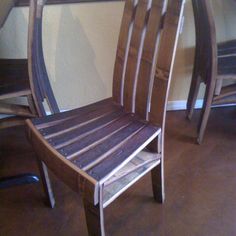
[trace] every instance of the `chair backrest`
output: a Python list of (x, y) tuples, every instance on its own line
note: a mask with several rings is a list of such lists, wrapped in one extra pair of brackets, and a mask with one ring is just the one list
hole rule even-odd
[(198, 53), (198, 57), (196, 59), (200, 60), (200, 65), (198, 69), (203, 80), (207, 83), (209, 79), (213, 78), (216, 79), (216, 76), (211, 76), (212, 74), (217, 72), (217, 47), (216, 34), (216, 30), (211, 2), (212, 1), (206, 0), (192, 0), (194, 16), (196, 35), (196, 53)]
[(11, 10), (14, 6), (15, 4), (15, 0), (1, 0), (0, 3), (0, 28), (2, 28)]
[(57, 104), (51, 87), (46, 68), (44, 60), (43, 52), (42, 39), (42, 26), (43, 8), (46, 0), (30, 0), (29, 24), (28, 41), (28, 68), (29, 72), (30, 84), (34, 99), (37, 112), (40, 117), (46, 115), (45, 112), (44, 101), (46, 101), (52, 113), (56, 113), (60, 111)]
[(151, 121), (153, 123), (163, 125), (165, 118), (166, 105), (173, 65), (173, 59), (175, 55), (177, 45), (177, 41), (180, 28), (184, 5), (185, 0), (127, 0), (125, 4), (124, 14), (122, 20), (114, 71), (113, 86), (113, 100), (117, 103), (122, 105), (127, 112), (134, 112), (141, 116), (142, 119)]

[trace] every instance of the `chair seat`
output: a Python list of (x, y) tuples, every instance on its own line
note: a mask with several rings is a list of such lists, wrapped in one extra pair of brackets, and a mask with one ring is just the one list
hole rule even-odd
[[(15, 97), (28, 95), (31, 94), (31, 91), (29, 87), (28, 81), (23, 81), (19, 83), (17, 83), (5, 84), (4, 86), (0, 85), (0, 99), (6, 99)], [(0, 80), (1, 82), (1, 77)]]
[(224, 42), (218, 44), (218, 74), (221, 75), (234, 75), (235, 77), (236, 71), (236, 40), (233, 40)]
[[(57, 151), (59, 155), (70, 161), (75, 166), (97, 181), (101, 181), (112, 175), (126, 164), (149, 143), (160, 134), (161, 128), (141, 120), (135, 115), (131, 113), (127, 113), (119, 106), (114, 104), (110, 98), (88, 106), (62, 113), (53, 115), (46, 117), (33, 119), (32, 122), (36, 130), (42, 135), (39, 135)], [(156, 158), (160, 158), (157, 154)]]
[(218, 56), (225, 56), (235, 54), (236, 56), (236, 40), (232, 40), (224, 42), (218, 44), (217, 47), (218, 45)]
[(0, 62), (0, 99), (5, 99), (19, 96), (23, 96), (31, 94), (28, 75), (28, 67), (27, 60), (25, 59), (1, 59)]
[(231, 104), (235, 104), (236, 102), (236, 84), (231, 84), (227, 86), (224, 86), (221, 90), (221, 94), (213, 98), (212, 105), (216, 105)]

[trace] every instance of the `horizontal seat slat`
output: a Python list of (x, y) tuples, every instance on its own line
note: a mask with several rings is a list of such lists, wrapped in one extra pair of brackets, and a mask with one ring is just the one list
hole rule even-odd
[(26, 75), (26, 77), (24, 77), (22, 76), (18, 78), (15, 76), (8, 75), (2, 76), (0, 74), (0, 88), (8, 87), (13, 86), (19, 84), (23, 84), (23, 85), (28, 87), (28, 88), (30, 87), (29, 82)]
[(144, 145), (143, 149), (147, 144), (146, 142), (150, 142), (157, 136), (160, 131), (160, 128), (150, 125), (146, 125), (130, 139), (125, 142), (121, 145), (119, 147), (116, 151), (112, 153), (108, 156), (103, 161), (99, 163), (95, 166), (87, 171), (87, 173), (97, 180), (99, 180), (98, 181), (102, 179), (113, 171), (116, 171), (116, 168), (120, 166), (124, 161), (128, 161), (130, 156), (131, 157), (135, 152), (140, 151), (142, 151), (137, 149), (140, 149)]
[(225, 104), (229, 105), (236, 104), (236, 94), (234, 94), (230, 96), (226, 96), (222, 98), (219, 100), (213, 100), (212, 105), (214, 106), (227, 105)]
[(97, 119), (113, 112), (118, 111), (118, 107), (110, 105), (108, 105), (106, 106), (101, 108), (101, 109), (93, 111), (87, 113), (82, 116), (72, 116), (72, 117), (62, 121), (61, 122), (46, 128), (40, 129), (40, 131), (45, 137), (46, 138), (54, 136), (63, 132), (63, 133), (77, 128), (78, 127), (91, 121)]
[(110, 98), (108, 98), (92, 104), (79, 108), (68, 111), (55, 114), (51, 115), (41, 118), (36, 118), (32, 120), (32, 123), (38, 128), (36, 129), (40, 129), (54, 125), (62, 121), (64, 121), (68, 119), (70, 119), (74, 116), (84, 116), (82, 115), (89, 113), (87, 112), (97, 111), (95, 110), (100, 109), (103, 107), (113, 104), (113, 106), (116, 106), (112, 103), (112, 99)]
[(125, 127), (129, 125), (132, 120), (132, 118), (128, 115), (124, 115), (126, 116), (122, 117), (103, 128), (98, 130), (91, 135), (86, 136), (69, 145), (63, 147), (57, 150), (61, 153), (61, 154), (66, 156), (68, 160), (69, 159), (77, 155), (82, 152), (86, 151), (92, 147), (90, 146), (94, 146), (102, 142), (109, 137), (120, 130), (120, 129)]
[(20, 105), (16, 104), (11, 104), (0, 102), (0, 114), (15, 115), (23, 117), (35, 117), (35, 116), (30, 110), (29, 106)]
[(214, 97), (214, 101), (218, 101), (224, 98), (229, 97), (235, 95), (236, 95), (236, 84), (232, 84), (227, 86), (226, 86), (221, 89), (221, 94), (216, 97)]
[(8, 117), (0, 119), (0, 129), (5, 129), (9, 127), (20, 126), (25, 124), (25, 117), (18, 117), (12, 116), (14, 117)]
[(228, 41), (220, 43), (216, 46), (218, 46), (218, 56), (224, 56), (232, 54), (235, 54), (236, 52), (236, 40), (230, 40), (232, 41)]
[[(0, 80), (7, 83), (9, 82), (9, 78), (11, 78), (10, 82), (11, 81), (15, 81), (16, 82), (20, 80), (28, 80), (28, 60), (26, 59), (0, 59)], [(4, 79), (5, 77), (5, 81)], [(14, 79), (16, 80), (13, 80)]]
[(80, 138), (80, 136), (90, 134), (101, 128), (106, 126), (107, 125), (111, 122), (115, 120), (116, 120), (123, 115), (124, 115), (123, 111), (116, 111), (114, 112), (109, 114), (105, 116), (92, 121), (82, 126), (72, 130), (68, 132), (65, 132), (56, 136), (52, 138), (49, 138), (48, 141), (50, 144), (56, 148), (58, 148), (64, 145), (68, 145), (68, 144), (72, 143)]
[(74, 163), (80, 168), (84, 170), (90, 168), (101, 161), (113, 152), (119, 149), (122, 144), (131, 138), (142, 128), (145, 124), (139, 121), (133, 121), (132, 123), (122, 129), (111, 136), (103, 142), (90, 149), (86, 152), (79, 155), (75, 158)]
[(112, 174), (116, 172), (121, 164), (125, 164), (124, 161), (128, 162), (130, 158), (133, 158), (133, 154), (134, 155), (138, 153), (135, 153), (140, 151), (160, 133), (160, 128), (150, 125), (146, 125), (130, 139), (125, 142), (121, 145), (120, 144), (119, 149), (118, 149), (113, 152), (102, 161), (95, 166), (87, 170), (87, 173), (97, 180), (99, 181), (101, 180), (109, 174)]
[(0, 59), (0, 99), (6, 99), (14, 97), (27, 95), (31, 94), (30, 85), (29, 86), (28, 68), (27, 59)]
[(218, 58), (218, 73), (219, 75), (236, 74), (236, 55), (234, 56), (222, 57)]
[[(30, 91), (29, 85), (26, 81), (22, 81), (22, 83), (14, 84), (9, 84), (4, 86), (0, 86), (0, 99), (6, 99), (14, 97), (27, 95), (31, 94), (31, 89)], [(0, 82), (1, 84), (1, 80), (0, 78)]]
[(151, 158), (144, 160), (143, 160), (138, 156), (142, 153), (144, 153), (145, 152), (140, 152), (138, 155), (122, 168), (107, 181), (106, 181), (104, 185), (107, 186), (108, 186), (118, 181), (127, 175), (128, 175), (133, 172), (143, 167), (151, 162), (155, 161), (159, 161), (160, 159), (160, 154), (152, 154), (150, 155), (149, 153), (147, 154), (151, 156)]

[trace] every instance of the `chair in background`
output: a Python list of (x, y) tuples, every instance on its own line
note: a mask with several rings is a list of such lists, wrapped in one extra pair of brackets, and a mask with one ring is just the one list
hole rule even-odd
[[(0, 59), (0, 114), (13, 115), (13, 117), (9, 117), (0, 120), (0, 129), (16, 125), (24, 124), (25, 119), (31, 117), (44, 116), (46, 113), (43, 104), (44, 100), (46, 100), (52, 113), (56, 113), (59, 112), (58, 106), (54, 97), (47, 74), (43, 56), (42, 41), (42, 6), (39, 4), (43, 1), (38, 1), (39, 3), (31, 3), (30, 11), (28, 45), (28, 59)], [(26, 97), (28, 101), (28, 105), (17, 105), (6, 99), (20, 98), (18, 97)], [(14, 1), (2, 1), (8, 3), (8, 7), (5, 7), (5, 17), (3, 17), (4, 11), (1, 16), (2, 22), (4, 22), (10, 10), (14, 5)]]
[[(46, 100), (52, 113), (58, 113), (59, 109), (53, 94), (47, 74), (43, 56), (42, 39), (42, 25), (43, 1), (39, 0), (31, 0), (30, 9), (28, 33), (28, 59), (0, 59), (0, 114), (9, 115), (14, 115), (12, 116), (0, 119), (0, 129), (25, 124), (25, 118), (46, 116), (46, 112), (44, 108), (44, 100)], [(25, 174), (19, 176), (3, 178), (0, 182), (0, 188), (3, 188), (24, 183), (29, 183), (37, 181), (37, 177), (33, 175)], [(15, 3), (15, 1), (9, 0), (0, 1), (0, 25), (2, 26)], [(7, 99), (19, 98), (21, 97), (26, 97), (28, 101), (28, 105), (20, 105), (13, 103)], [(47, 175), (47, 168), (39, 162), (40, 170), (45, 172), (43, 176)], [(43, 181), (47, 181), (44, 178)]]
[(194, 15), (196, 34), (196, 43), (194, 67), (190, 89), (187, 104), (187, 116), (190, 120), (192, 117), (197, 97), (201, 83), (205, 83), (206, 87), (198, 130), (198, 136), (197, 141), (199, 144), (202, 142), (208, 120), (210, 113), (211, 107), (215, 105), (231, 104), (236, 103), (236, 83), (227, 86), (223, 86), (223, 81), (231, 79), (236, 80), (236, 40), (229, 41), (217, 44), (216, 37), (216, 31), (211, 2), (203, 0), (192, 0)]
[[(126, 0), (118, 45), (113, 82), (113, 97), (81, 108), (46, 117), (27, 120), (29, 137), (39, 159), (45, 163), (56, 176), (77, 192), (82, 194), (89, 235), (105, 235), (103, 210), (127, 189), (151, 170), (154, 198), (159, 202), (164, 202), (164, 172), (163, 168), (164, 150), (164, 138), (166, 107), (167, 99), (180, 26), (180, 20), (182, 15), (184, 0)], [(52, 193), (51, 188), (47, 191)], [(51, 193), (50, 198), (54, 201)]]

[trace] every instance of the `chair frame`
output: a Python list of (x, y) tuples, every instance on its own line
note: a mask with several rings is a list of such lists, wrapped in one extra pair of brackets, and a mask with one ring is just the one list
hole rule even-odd
[(217, 44), (216, 37), (216, 28), (214, 19), (212, 6), (210, 1), (200, 0), (192, 0), (194, 15), (196, 38), (196, 43), (194, 65), (190, 89), (187, 102), (187, 116), (189, 120), (191, 120), (198, 95), (201, 83), (206, 83), (206, 89), (203, 101), (203, 105), (198, 127), (198, 134), (197, 143), (202, 143), (210, 112), (212, 106), (236, 103), (235, 95), (236, 95), (235, 85), (231, 86), (223, 87), (223, 81), (227, 79), (236, 79), (236, 73), (227, 72), (226, 67), (229, 60), (235, 59), (236, 55), (236, 40), (228, 41), (223, 43)]
[[(31, 1), (30, 8), (29, 22), (28, 39), (28, 59), (0, 59), (0, 76), (2, 77), (1, 82), (6, 84), (5, 92), (0, 94), (0, 114), (15, 115), (15, 117), (1, 119), (0, 128), (5, 128), (13, 126), (25, 124), (25, 119), (28, 118), (40, 116), (45, 116), (46, 112), (44, 106), (44, 100), (46, 100), (52, 113), (58, 113), (59, 109), (52, 91), (47, 73), (43, 55), (42, 40), (42, 27), (43, 1), (39, 1), (39, 5), (36, 1)], [(27, 97), (28, 104), (27, 106), (23, 105), (10, 104), (5, 102), (5, 99), (21, 97)], [(8, 85), (14, 85), (16, 89), (12, 92), (8, 91)], [(27, 89), (21, 89), (23, 84), (28, 84)]]
[[(105, 235), (104, 220), (104, 209), (124, 191), (149, 171), (152, 173), (152, 184), (155, 201), (164, 202), (164, 138), (166, 107), (170, 83), (172, 75), (176, 50), (184, 6), (184, 0), (126, 0), (120, 33), (114, 70), (113, 85), (113, 97), (78, 109), (46, 117), (26, 121), (28, 128), (28, 135), (40, 161), (44, 162), (54, 174), (74, 190), (82, 195), (89, 235)], [(61, 123), (68, 125), (72, 122), (82, 119), (84, 115), (93, 117), (93, 113), (101, 114), (111, 108), (121, 113), (138, 120), (148, 127), (152, 127), (156, 130), (152, 134), (147, 131), (145, 139), (130, 138), (129, 146), (127, 141), (123, 141), (123, 151), (118, 152), (121, 143), (115, 147), (120, 158), (116, 161), (112, 158), (113, 152), (105, 169), (103, 169), (103, 159), (96, 161), (97, 166), (101, 163), (102, 173), (96, 175), (92, 168), (87, 170), (77, 166), (67, 159), (64, 150), (57, 151), (44, 135), (50, 136), (47, 130), (57, 128)], [(145, 156), (153, 157), (151, 164), (132, 181), (105, 202), (104, 200), (104, 187), (112, 181), (112, 177), (135, 158), (146, 146)], [(44, 187), (48, 199), (51, 199), (51, 207), (55, 202), (48, 176), (45, 176)], [(64, 134), (63, 127), (58, 132)], [(130, 154), (125, 153), (131, 149)], [(124, 152), (126, 156), (119, 155)], [(128, 170), (128, 174), (133, 173)]]

